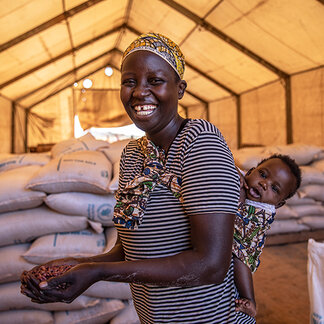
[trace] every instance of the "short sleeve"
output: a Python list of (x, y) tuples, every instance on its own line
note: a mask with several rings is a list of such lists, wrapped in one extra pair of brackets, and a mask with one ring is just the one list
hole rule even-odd
[(228, 213), (235, 214), (238, 206), (239, 192), (239, 176), (235, 167), (233, 157), (223, 137), (216, 133), (206, 131), (201, 133), (193, 140), (188, 149), (188, 151), (184, 160), (182, 176), (182, 187), (181, 191), (183, 199), (183, 205), (187, 214), (192, 215), (203, 213)]

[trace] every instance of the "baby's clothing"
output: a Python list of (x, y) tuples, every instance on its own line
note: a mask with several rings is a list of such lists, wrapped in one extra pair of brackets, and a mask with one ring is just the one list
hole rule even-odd
[(274, 221), (275, 213), (275, 206), (246, 199), (244, 203), (240, 203), (236, 215), (234, 227), (234, 236), (232, 252), (237, 257), (249, 267), (253, 273), (255, 272), (260, 263), (260, 256), (265, 243), (266, 232), (270, 229), (270, 224)]

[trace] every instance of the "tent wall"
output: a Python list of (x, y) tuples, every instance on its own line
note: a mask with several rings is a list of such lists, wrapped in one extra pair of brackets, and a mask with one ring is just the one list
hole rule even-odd
[(15, 119), (14, 132), (14, 144), (13, 153), (24, 153), (26, 150), (26, 110), (20, 107), (21, 106), (16, 106), (15, 111), (15, 116), (14, 121)]
[(292, 89), (292, 105), (293, 127), (293, 141), (299, 143), (303, 143), (324, 146), (324, 67), (318, 69), (293, 76), (291, 81)]
[(238, 144), (237, 135), (237, 114), (236, 101), (234, 97), (230, 97), (210, 103), (209, 108), (209, 113), (210, 121), (218, 127), (222, 133), (230, 148), (233, 149), (237, 148)]
[(278, 81), (259, 88), (241, 95), (241, 145), (261, 145), (265, 146), (277, 144), (278, 145), (286, 144), (287, 139), (286, 130), (285, 91), (283, 85)]
[(10, 153), (11, 151), (12, 137), (11, 132), (12, 134), (12, 109), (11, 102), (8, 100), (0, 96), (0, 107), (1, 111), (0, 126), (1, 133), (0, 140), (0, 153)]
[(71, 87), (65, 90), (34, 107), (31, 111), (28, 117), (28, 147), (35, 147), (39, 144), (43, 144), (56, 143), (74, 136), (74, 121), (73, 98), (73, 93)]
[(193, 118), (191, 119), (200, 118), (207, 119), (207, 113), (206, 106), (202, 104), (197, 104), (199, 105), (195, 105), (188, 107), (187, 114), (188, 112), (188, 118)]

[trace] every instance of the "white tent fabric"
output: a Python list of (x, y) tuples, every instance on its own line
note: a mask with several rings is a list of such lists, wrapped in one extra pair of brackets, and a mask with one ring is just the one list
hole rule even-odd
[[(152, 31), (165, 34), (179, 44), (186, 58), (185, 78), (188, 83), (188, 90), (181, 103), (181, 113), (193, 118), (200, 117), (208, 119), (221, 129), (232, 149), (247, 145), (268, 145), (298, 142), (309, 144), (324, 145), (324, 0), (318, 0), (149, 0), (1, 0), (0, 23), (0, 79), (1, 139), (0, 152), (20, 152), (41, 143), (53, 143), (70, 137), (73, 133), (73, 116), (77, 113), (84, 128), (95, 126), (119, 126), (131, 123), (118, 100), (120, 59), (123, 51), (136, 36), (142, 33)], [(93, 88), (82, 92), (81, 80), (89, 76), (93, 81)], [(110, 79), (103, 74), (103, 69), (109, 65), (114, 68), (114, 76)], [(78, 87), (72, 87), (78, 81)]]

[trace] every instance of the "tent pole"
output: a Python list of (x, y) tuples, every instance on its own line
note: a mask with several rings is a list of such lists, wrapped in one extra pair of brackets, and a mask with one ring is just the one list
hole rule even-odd
[(237, 117), (237, 147), (238, 149), (241, 148), (242, 144), (241, 124), (241, 97), (240, 95), (236, 95), (235, 97), (236, 101)]
[(28, 120), (29, 110), (27, 109), (25, 109), (25, 130), (24, 147), (25, 153), (27, 153), (28, 145)]
[(11, 123), (11, 153), (15, 153), (15, 124), (16, 108), (16, 104), (13, 100), (11, 103), (12, 112)]
[(292, 119), (292, 109), (291, 90), (291, 80), (290, 76), (288, 76), (284, 79), (285, 83), (285, 93), (286, 113), (286, 140), (287, 144), (289, 144), (293, 143), (293, 138)]

